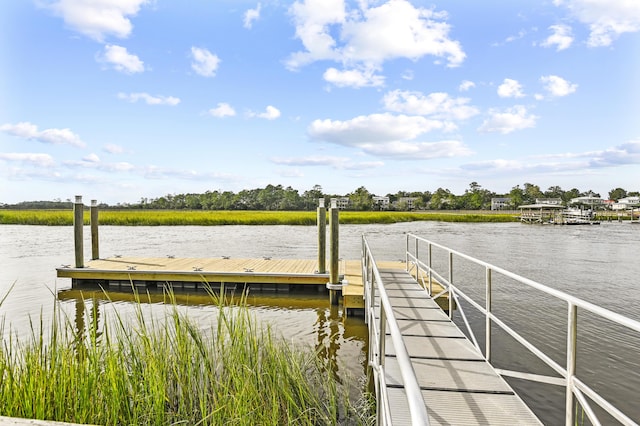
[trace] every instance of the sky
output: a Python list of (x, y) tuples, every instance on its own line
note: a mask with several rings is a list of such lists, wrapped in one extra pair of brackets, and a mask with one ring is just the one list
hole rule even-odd
[(598, 192), (604, 198), (614, 188), (640, 192), (640, 0), (423, 1), (415, 0), (189, 0), (25, 0), (0, 3), (0, 203), (74, 198), (75, 194), (107, 203), (132, 203), (169, 194), (244, 190), (280, 184), (304, 192), (319, 184), (326, 194), (345, 195), (363, 186), (373, 194), (446, 189), (461, 195), (474, 182), (498, 195), (529, 182), (544, 190), (552, 186)]

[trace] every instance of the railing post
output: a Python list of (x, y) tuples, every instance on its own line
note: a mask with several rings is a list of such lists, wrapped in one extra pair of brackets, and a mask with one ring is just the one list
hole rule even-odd
[(448, 253), (449, 275), (449, 301), (448, 299), (449, 305), (449, 318), (452, 319), (453, 317), (454, 290), (453, 287), (453, 254), (450, 250)]
[(490, 316), (492, 311), (492, 271), (488, 266), (486, 269), (486, 304), (485, 327), (485, 358), (487, 362), (491, 362), (491, 344), (492, 340), (491, 329), (491, 320)]
[(74, 234), (75, 256), (75, 268), (84, 268), (83, 251), (83, 244), (84, 206), (82, 200), (82, 196), (76, 196), (74, 206)]
[(322, 274), (326, 272), (326, 209), (324, 203), (325, 202), (324, 198), (319, 198), (319, 205), (317, 211), (318, 242), (318, 273)]
[(565, 423), (566, 426), (570, 426), (574, 424), (574, 407), (573, 380), (575, 375), (576, 365), (577, 333), (577, 308), (573, 303), (569, 302), (568, 307), (567, 343), (567, 364), (566, 368), (567, 372), (566, 383)]
[(91, 200), (90, 215), (91, 234), (92, 250), (92, 260), (99, 259), (99, 233), (98, 209), (97, 200)]
[(428, 266), (429, 270), (428, 273), (429, 291), (429, 295), (433, 295), (433, 288), (432, 267), (432, 245), (430, 242), (428, 245)]
[(405, 263), (406, 271), (409, 271), (409, 246), (410, 234), (407, 233), (406, 235), (405, 246)]

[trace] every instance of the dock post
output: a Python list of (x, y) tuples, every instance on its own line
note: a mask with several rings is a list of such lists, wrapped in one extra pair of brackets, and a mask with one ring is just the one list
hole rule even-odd
[(317, 211), (318, 242), (318, 267), (317, 272), (320, 274), (324, 274), (326, 271), (326, 209), (324, 204), (325, 202), (324, 198), (319, 198), (319, 205)]
[(99, 239), (98, 228), (99, 224), (98, 219), (98, 209), (97, 200), (91, 200), (90, 215), (91, 234), (92, 248), (92, 260), (99, 259)]
[(339, 211), (337, 207), (337, 200), (333, 197), (331, 200), (330, 215), (330, 231), (329, 266), (330, 279), (327, 288), (329, 289), (330, 301), (331, 305), (338, 305), (338, 290), (341, 290), (342, 286), (339, 279)]
[(76, 196), (74, 206), (74, 231), (75, 253), (75, 268), (84, 268), (83, 253), (83, 224), (84, 206), (82, 200), (82, 196)]

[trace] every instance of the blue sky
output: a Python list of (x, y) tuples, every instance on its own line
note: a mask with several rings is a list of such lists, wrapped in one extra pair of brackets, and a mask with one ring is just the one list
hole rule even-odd
[(320, 184), (326, 194), (346, 194), (361, 186), (378, 195), (403, 191), (434, 191), (441, 187), (461, 195), (472, 181), (500, 194), (525, 183), (599, 192), (603, 197), (613, 188), (640, 191), (640, 2), (633, 0), (471, 1), (345, 0), (250, 1), (238, 0), (39, 0), (0, 2), (0, 202), (64, 199), (79, 195), (109, 203), (130, 202), (176, 193), (253, 189), (278, 184), (304, 191)]

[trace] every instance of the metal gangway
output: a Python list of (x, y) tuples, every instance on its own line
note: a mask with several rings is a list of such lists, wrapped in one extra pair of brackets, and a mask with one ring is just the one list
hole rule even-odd
[[(640, 333), (640, 322), (636, 321), (413, 234), (406, 234), (406, 271), (379, 269), (366, 237), (362, 236), (362, 272), (365, 302), (365, 317), (369, 330), (369, 348), (368, 361), (372, 374), (377, 400), (377, 425), (395, 424), (430, 425), (438, 424), (542, 424), (505, 381), (504, 377), (560, 386), (564, 389), (565, 425), (586, 424), (600, 425), (613, 418), (622, 425), (637, 425), (636, 421), (627, 415), (578, 377), (576, 370), (578, 338), (578, 310), (588, 312), (622, 327), (633, 333)], [(492, 298), (496, 297), (494, 286), (502, 278), (534, 290), (566, 305), (566, 359), (562, 365), (522, 335), (504, 318), (500, 318), (492, 309)], [(551, 375), (497, 368), (492, 363), (492, 330), (496, 326), (556, 373)], [(484, 289), (482, 296), (468, 294), (457, 284), (453, 284), (464, 261), (483, 273), (477, 280)], [(472, 307), (484, 320), (484, 348), (479, 344), (473, 324), (462, 306)], [(448, 295), (449, 310), (443, 311), (433, 300)], [(455, 316), (456, 321), (463, 324), (464, 334), (453, 321)], [(604, 412), (607, 420), (600, 419)]]

